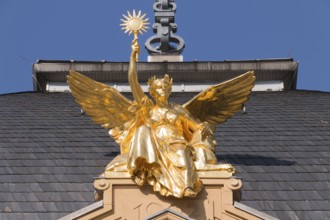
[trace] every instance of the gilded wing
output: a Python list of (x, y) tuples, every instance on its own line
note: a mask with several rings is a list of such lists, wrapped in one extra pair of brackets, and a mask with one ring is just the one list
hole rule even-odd
[(255, 77), (253, 71), (250, 71), (237, 77), (222, 83), (212, 86), (200, 93), (182, 106), (189, 111), (191, 115), (199, 119), (203, 122), (209, 122), (210, 126), (214, 131), (216, 124), (223, 123), (226, 119), (231, 118), (234, 114), (242, 109), (244, 102), (247, 101), (252, 89), (254, 86)]
[(67, 80), (72, 93), (76, 100), (82, 107), (85, 112), (91, 117), (94, 122), (101, 125), (105, 128), (111, 129), (115, 127), (120, 126), (134, 117), (134, 114), (128, 110), (132, 103), (129, 99), (126, 98), (122, 95), (114, 88), (101, 83), (95, 81), (77, 72), (70, 70)]

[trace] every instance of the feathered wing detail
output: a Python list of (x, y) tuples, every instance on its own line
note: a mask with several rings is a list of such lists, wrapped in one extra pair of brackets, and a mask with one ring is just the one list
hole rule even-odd
[(250, 71), (237, 77), (222, 83), (212, 86), (200, 93), (182, 106), (191, 113), (191, 115), (197, 118), (203, 122), (208, 122), (214, 131), (216, 124), (222, 123), (242, 109), (244, 102), (247, 101), (252, 89), (254, 86), (255, 76), (253, 71)]
[(67, 81), (69, 85), (71, 91), (77, 102), (81, 105), (83, 110), (89, 115), (94, 122), (101, 125), (105, 128), (110, 129), (120, 126), (134, 117), (134, 113), (130, 112), (128, 109), (133, 103), (128, 99), (122, 95), (114, 88), (104, 84), (95, 81), (75, 71), (71, 70), (67, 77)]

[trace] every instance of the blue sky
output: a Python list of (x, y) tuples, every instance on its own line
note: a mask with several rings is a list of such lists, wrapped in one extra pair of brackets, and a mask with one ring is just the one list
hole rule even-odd
[[(186, 45), (183, 55), (186, 62), (196, 59), (202, 61), (284, 58), (291, 57), (300, 62), (298, 80), (298, 89), (326, 91), (330, 92), (330, 0), (324, 0), (228, 0), (190, 1), (176, 0), (178, 7), (176, 18), (178, 26), (178, 35), (184, 38)], [(137, 9), (147, 13), (153, 22), (152, 0), (125, 0), (119, 1), (107, 0), (0, 0), (0, 94), (32, 90), (32, 65), (37, 59), (58, 60), (89, 60), (128, 61), (129, 56), (131, 36), (124, 35), (119, 26), (119, 20), (127, 10)], [(145, 41), (153, 33), (149, 31), (139, 39), (142, 46)], [(147, 54), (143, 48), (140, 59), (146, 62)]]

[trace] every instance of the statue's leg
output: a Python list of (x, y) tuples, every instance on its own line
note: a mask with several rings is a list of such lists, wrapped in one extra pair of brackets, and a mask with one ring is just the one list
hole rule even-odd
[(197, 194), (199, 190), (200, 189), (196, 190), (196, 184), (199, 184), (199, 180), (197, 176), (192, 154), (190, 150), (187, 146), (187, 145), (180, 143), (176, 143), (178, 144), (172, 144), (170, 145), (171, 157), (172, 162), (176, 167), (176, 168), (181, 175), (182, 179), (184, 196), (195, 197)]
[(135, 177), (135, 180), (138, 185), (143, 185), (147, 181), (147, 177), (149, 174), (151, 168), (158, 166), (158, 162), (157, 153), (156, 153), (154, 140), (153, 140), (150, 127), (142, 125), (137, 129), (132, 138), (128, 155), (127, 160), (127, 168), (130, 174)]
[(195, 166), (197, 170), (205, 170), (207, 166), (207, 165), (211, 164), (213, 165), (217, 164), (217, 159), (214, 153), (208, 149), (204, 147), (194, 147), (195, 155)]

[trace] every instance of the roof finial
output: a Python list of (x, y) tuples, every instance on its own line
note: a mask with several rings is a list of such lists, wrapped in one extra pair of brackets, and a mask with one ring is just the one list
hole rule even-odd
[(153, 30), (156, 35), (152, 36), (146, 41), (145, 46), (147, 50), (150, 55), (158, 54), (167, 55), (177, 55), (181, 54), (185, 46), (184, 40), (180, 36), (173, 34), (177, 32), (177, 26), (175, 22), (175, 14), (177, 6), (174, 0), (155, 0), (154, 6), (153, 6), (155, 14), (155, 22), (153, 26)]

